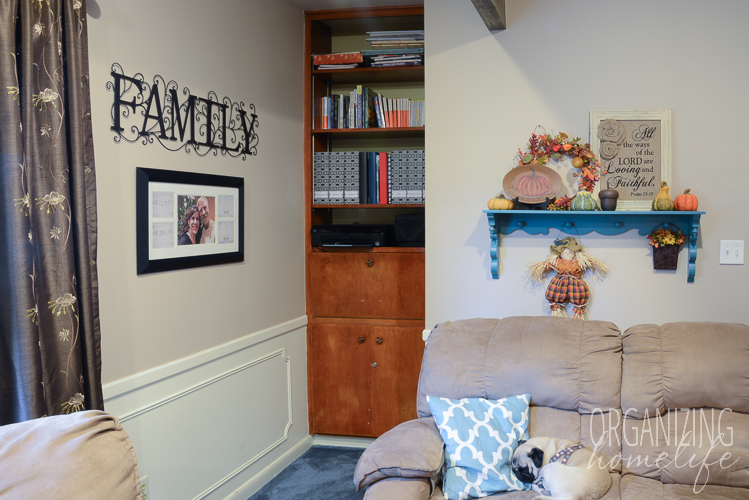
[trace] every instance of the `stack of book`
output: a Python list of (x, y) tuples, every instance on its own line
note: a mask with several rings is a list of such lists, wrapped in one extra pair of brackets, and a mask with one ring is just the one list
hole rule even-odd
[(361, 51), (366, 62), (372, 67), (403, 66), (417, 66), (423, 64), (423, 48), (418, 48), (410, 49), (403, 48), (399, 49), (389, 49), (367, 50)]
[(362, 51), (363, 57), (373, 67), (398, 66), (414, 66), (423, 64), (424, 40), (424, 30), (409, 30), (405, 31), (390, 31), (368, 32), (367, 42), (373, 49)]
[(381, 31), (367, 32), (368, 37), (365, 41), (374, 49), (418, 48), (424, 48), (424, 30), (406, 30), (404, 31)]
[(314, 152), (313, 205), (390, 204), (423, 204), (425, 199), (424, 192), (424, 150), (409, 150), (405, 151), (379, 152), (348, 151), (336, 152)]
[(330, 69), (345, 69), (358, 67), (364, 60), (362, 52), (357, 51), (355, 52), (325, 54), (319, 54), (313, 55), (313, 63), (319, 70)]

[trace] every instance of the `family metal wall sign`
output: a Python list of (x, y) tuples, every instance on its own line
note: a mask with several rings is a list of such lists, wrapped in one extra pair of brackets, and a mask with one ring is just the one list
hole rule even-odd
[(259, 139), (256, 130), (259, 126), (255, 105), (251, 103), (246, 111), (244, 102), (233, 102), (227, 96), (220, 100), (215, 92), (210, 91), (207, 97), (192, 96), (186, 86), (178, 93), (179, 86), (174, 80), (167, 82), (159, 75), (155, 75), (152, 84), (147, 83), (143, 75), (139, 73), (127, 77), (119, 63), (113, 63), (111, 74), (114, 80), (106, 83), (107, 89), (113, 91), (114, 99), (111, 111), (112, 121), (111, 130), (115, 132), (114, 142), (119, 143), (123, 140), (132, 143), (140, 141), (145, 145), (157, 141), (168, 150), (175, 151), (182, 149), (188, 154), (193, 151), (201, 157), (212, 151), (215, 157), (220, 153), (245, 160), (247, 155), (256, 156)]

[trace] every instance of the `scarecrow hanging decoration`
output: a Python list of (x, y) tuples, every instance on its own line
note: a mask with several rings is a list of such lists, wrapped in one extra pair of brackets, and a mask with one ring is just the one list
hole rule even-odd
[(583, 252), (583, 248), (574, 237), (568, 237), (561, 239), (556, 239), (550, 249), (550, 256), (544, 261), (529, 266), (528, 274), (534, 282), (541, 282), (547, 273), (554, 271), (556, 275), (549, 284), (545, 295), (551, 306), (552, 315), (561, 317), (566, 316), (566, 306), (568, 302), (573, 303), (574, 318), (583, 319), (584, 312), (590, 296), (590, 291), (582, 276), (589, 270), (603, 278), (607, 272), (608, 268), (603, 262), (587, 255)]

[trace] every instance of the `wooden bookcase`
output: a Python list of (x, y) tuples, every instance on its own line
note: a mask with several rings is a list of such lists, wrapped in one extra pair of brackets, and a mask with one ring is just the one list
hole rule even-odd
[(424, 148), (424, 127), (341, 129), (314, 129), (314, 99), (366, 85), (390, 97), (424, 98), (424, 66), (322, 70), (314, 69), (311, 55), (369, 49), (365, 41), (367, 31), (423, 29), (423, 5), (307, 12), (305, 16), (305, 117), (304, 126), (306, 305), (308, 319), (308, 389), (310, 433), (355, 436), (376, 437), (402, 422), (416, 417), (416, 393), (423, 349), (425, 280), (423, 247), (312, 248), (310, 231), (313, 226), (323, 224), (390, 224), (398, 213), (423, 213), (425, 205), (313, 205), (313, 155), (319, 151), (388, 151)]

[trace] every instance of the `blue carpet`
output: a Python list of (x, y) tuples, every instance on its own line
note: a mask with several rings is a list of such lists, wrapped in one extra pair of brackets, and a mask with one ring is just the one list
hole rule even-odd
[(364, 450), (360, 448), (333, 447), (328, 446), (313, 446), (253, 495), (249, 500), (359, 500), (364, 498), (365, 490), (357, 492), (353, 482), (353, 476), (357, 462)]

